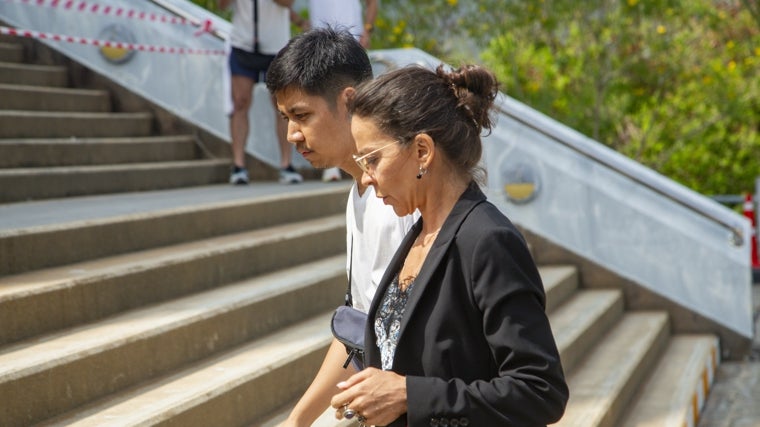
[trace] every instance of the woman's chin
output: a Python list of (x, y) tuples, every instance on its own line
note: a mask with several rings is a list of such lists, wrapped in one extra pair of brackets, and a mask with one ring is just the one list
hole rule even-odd
[(394, 205), (393, 207), (392, 205), (395, 214), (400, 217), (403, 217), (409, 215), (409, 213), (407, 209), (400, 207), (398, 207)]

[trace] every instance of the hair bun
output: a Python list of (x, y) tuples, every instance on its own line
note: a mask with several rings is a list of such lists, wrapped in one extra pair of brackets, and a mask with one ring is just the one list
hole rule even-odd
[(494, 74), (485, 68), (477, 65), (465, 65), (451, 71), (445, 71), (443, 65), (439, 65), (436, 72), (452, 89), (457, 99), (457, 107), (464, 111), (467, 116), (473, 121), (479, 131), (486, 129), (490, 130), (493, 124), (489, 113), (498, 93), (498, 82)]

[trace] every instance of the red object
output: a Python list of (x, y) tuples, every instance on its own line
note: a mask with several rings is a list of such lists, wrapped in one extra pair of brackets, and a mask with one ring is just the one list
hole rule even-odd
[(752, 228), (751, 239), (751, 262), (753, 268), (760, 268), (760, 260), (758, 256), (757, 233), (757, 228), (753, 198), (752, 194), (746, 194), (743, 208), (744, 216), (750, 220)]

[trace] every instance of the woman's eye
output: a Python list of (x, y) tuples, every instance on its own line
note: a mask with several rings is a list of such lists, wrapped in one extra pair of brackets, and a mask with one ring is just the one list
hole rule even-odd
[(366, 164), (369, 165), (373, 165), (377, 162), (378, 158), (374, 156), (371, 156), (366, 159)]

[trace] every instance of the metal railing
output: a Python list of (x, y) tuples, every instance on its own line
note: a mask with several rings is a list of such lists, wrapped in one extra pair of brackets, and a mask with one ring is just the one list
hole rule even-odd
[(732, 243), (737, 246), (744, 244), (746, 236), (741, 225), (735, 216), (705, 199), (681, 188), (650, 170), (643, 170), (639, 164), (623, 160), (619, 157), (609, 155), (606, 148), (600, 144), (589, 145), (579, 143), (579, 139), (589, 139), (579, 134), (574, 135), (566, 131), (562, 134), (558, 133), (554, 127), (541, 126), (542, 119), (531, 113), (529, 119), (527, 114), (514, 114), (502, 106), (510, 100), (502, 99), (502, 104), (496, 107), (501, 114), (509, 116), (516, 121), (542, 134), (582, 155), (587, 157), (648, 188), (668, 198), (721, 225), (731, 232)]

